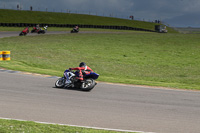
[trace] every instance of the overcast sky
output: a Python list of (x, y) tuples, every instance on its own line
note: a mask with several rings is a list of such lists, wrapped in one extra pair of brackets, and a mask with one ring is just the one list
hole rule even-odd
[(6, 8), (7, 9), (17, 9), (17, 4), (21, 5), (22, 10), (29, 10), (32, 5), (34, 11), (35, 10), (63, 12), (79, 13), (104, 16), (110, 16), (129, 19), (127, 18), (132, 14), (136, 20), (154, 21), (158, 19), (172, 26), (179, 27), (189, 27), (187, 26), (196, 27), (200, 27), (200, 0), (0, 0), (0, 8), (2, 9)]

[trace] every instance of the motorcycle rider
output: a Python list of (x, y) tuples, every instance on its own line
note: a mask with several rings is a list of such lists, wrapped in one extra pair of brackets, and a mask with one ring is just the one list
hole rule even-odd
[(28, 26), (23, 30), (27, 33), (29, 33), (29, 26)]
[(47, 30), (48, 26), (46, 26), (48, 25), (44, 26), (44, 30)]
[(36, 25), (36, 26), (37, 31), (38, 30), (40, 29), (39, 24)]
[(78, 25), (74, 27), (74, 30), (79, 31), (79, 29)]
[(48, 26), (47, 25), (42, 28), (40, 28), (40, 31), (44, 31), (44, 34), (47, 30)]
[(18, 35), (20, 36), (25, 35), (29, 33), (29, 26), (23, 29), (23, 31)]
[(66, 78), (67, 79), (65, 83), (66, 85), (71, 83), (70, 78), (72, 77), (69, 77), (68, 73), (70, 69), (71, 70), (77, 70), (77, 75), (76, 79), (81, 80), (79, 81), (83, 81), (83, 76), (87, 74), (89, 74), (94, 71), (89, 67), (85, 64), (87, 63), (81, 62), (79, 65), (79, 67), (73, 68), (69, 68), (69, 70), (66, 70), (65, 70), (64, 74)]

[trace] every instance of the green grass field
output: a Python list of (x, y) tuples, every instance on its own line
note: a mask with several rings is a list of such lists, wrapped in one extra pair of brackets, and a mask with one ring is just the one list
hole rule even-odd
[[(23, 121), (9, 120), (0, 119), (0, 133), (125, 133), (123, 132), (112, 131), (104, 130), (100, 130), (88, 128), (75, 127), (69, 126), (60, 125), (48, 124), (42, 124), (34, 122), (27, 121)], [(126, 133), (128, 133), (127, 131)]]
[(11, 50), (11, 61), (1, 61), (0, 66), (6, 68), (14, 70), (27, 71), (35, 73), (47, 74), (51, 75), (62, 76), (64, 70), (70, 67), (76, 67), (82, 61), (86, 62), (96, 72), (100, 74), (99, 81), (142, 85), (159, 86), (174, 88), (189, 89), (200, 89), (200, 53), (199, 55), (200, 39), (199, 34), (178, 34), (138, 33), (134, 33), (96, 34), (73, 34), (51, 35), (16, 37), (4, 38), (0, 39), (0, 47), (2, 51), (7, 50)]

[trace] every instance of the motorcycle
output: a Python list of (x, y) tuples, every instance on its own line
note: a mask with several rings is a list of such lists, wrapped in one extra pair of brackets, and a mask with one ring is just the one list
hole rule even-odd
[(73, 28), (73, 30), (71, 30), (71, 33), (78, 33), (79, 32), (79, 28)]
[(41, 29), (39, 28), (33, 27), (33, 30), (32, 28), (31, 33), (39, 33), (37, 32)]
[(29, 27), (28, 27), (24, 28), (24, 30), (18, 35), (20, 36), (24, 36), (28, 34), (29, 32)]
[(89, 74), (84, 74), (83, 79), (85, 80), (81, 81), (77, 79), (76, 78), (78, 74), (77, 70), (76, 72), (74, 72), (70, 70), (65, 70), (67, 71), (70, 78), (69, 78), (71, 81), (71, 83), (66, 86), (65, 84), (66, 80), (66, 78), (63, 73), (63, 77), (59, 78), (55, 83), (55, 87), (58, 88), (65, 88), (63, 87), (70, 88), (74, 88), (79, 89), (83, 91), (90, 91), (94, 88), (97, 83), (95, 81), (97, 78), (98, 80), (99, 74), (92, 72)]
[(38, 32), (38, 34), (45, 34), (47, 30), (48, 26), (45, 26), (43, 30), (42, 27)]

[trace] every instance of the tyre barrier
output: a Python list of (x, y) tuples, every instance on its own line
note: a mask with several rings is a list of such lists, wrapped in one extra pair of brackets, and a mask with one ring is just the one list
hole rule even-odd
[[(75, 24), (52, 24), (40, 23), (39, 25), (42, 27), (46, 26), (47, 24), (49, 28), (50, 27), (66, 27), (71, 28), (76, 26), (77, 25), (81, 28), (94, 28), (109, 29), (124, 30), (132, 30), (141, 31), (156, 32), (155, 30), (152, 30), (140, 28), (131, 27), (123, 26), (105, 25), (91, 25)], [(32, 27), (36, 25), (37, 24), (29, 23), (0, 23), (0, 26), (7, 27), (28, 27), (26, 26)]]
[(0, 51), (0, 60), (10, 61), (8, 60), (12, 59), (10, 57), (10, 53), (12, 52), (8, 51)]

